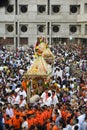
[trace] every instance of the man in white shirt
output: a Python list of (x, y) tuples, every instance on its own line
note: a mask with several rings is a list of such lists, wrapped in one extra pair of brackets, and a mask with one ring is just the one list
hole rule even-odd
[(43, 103), (45, 103), (48, 97), (48, 91), (47, 87), (43, 93), (42, 93), (40, 102)]
[(22, 88), (24, 87), (21, 87), (18, 93), (19, 97), (21, 95), (23, 95), (23, 98), (26, 98), (27, 96), (26, 91)]
[(85, 113), (83, 113), (80, 111), (78, 111), (78, 118), (77, 116), (78, 122), (81, 126), (82, 125), (85, 119), (85, 115), (86, 117)]
[(55, 91), (53, 89), (52, 91), (52, 104), (54, 104), (54, 106), (58, 103), (58, 99)]
[(22, 128), (22, 130), (28, 130), (28, 124), (27, 119), (24, 115), (23, 117)]
[(56, 68), (56, 70), (55, 74), (57, 78), (60, 77), (61, 77), (62, 80), (63, 71), (59, 68)]
[(82, 115), (81, 112), (78, 112), (81, 114), (76, 118), (78, 119), (78, 123), (82, 129), (82, 125), (85, 119), (86, 114), (85, 116), (84, 112)]
[(87, 114), (85, 118), (85, 119), (82, 125), (82, 130), (87, 130)]
[(26, 101), (23, 97), (23, 95), (20, 95), (20, 99), (18, 105), (19, 103), (19, 107), (25, 107), (27, 103)]
[(8, 116), (13, 117), (14, 115), (13, 108), (12, 110), (11, 104), (8, 104), (6, 110), (6, 115), (10, 115)]
[(44, 103), (44, 105), (51, 106), (52, 102), (52, 100), (51, 93), (48, 93), (48, 98), (47, 99)]

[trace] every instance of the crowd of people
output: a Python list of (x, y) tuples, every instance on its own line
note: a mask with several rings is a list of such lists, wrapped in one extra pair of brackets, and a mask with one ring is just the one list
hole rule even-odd
[[(32, 46), (25, 50), (21, 49), (21, 50), (17, 49), (16, 51), (7, 51), (6, 49), (2, 49), (0, 52), (0, 130), (87, 130), (87, 54), (83, 52), (84, 47), (77, 44), (59, 44), (50, 46), (51, 50), (55, 56), (55, 60), (53, 65), (52, 67), (53, 71), (50, 78), (50, 82), (47, 87), (46, 87), (39, 93), (37, 93), (39, 97), (37, 101), (33, 103), (28, 102), (27, 99), (27, 79), (24, 78), (24, 74), (34, 61), (34, 47)], [(40, 86), (42, 85), (41, 83)], [(32, 88), (33, 90), (33, 85)]]

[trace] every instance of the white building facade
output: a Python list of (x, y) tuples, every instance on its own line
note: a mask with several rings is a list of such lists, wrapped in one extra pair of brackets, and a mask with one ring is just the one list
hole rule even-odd
[(4, 45), (7, 47), (13, 48), (14, 49), (18, 47), (33, 45), (37, 39), (37, 38), (41, 36), (46, 38), (49, 44), (56, 44), (60, 42), (68, 42), (73, 39), (75, 42), (80, 43), (78, 42), (86, 43), (87, 39), (87, 0), (10, 0), (9, 6), (7, 7), (0, 8), (0, 45)]

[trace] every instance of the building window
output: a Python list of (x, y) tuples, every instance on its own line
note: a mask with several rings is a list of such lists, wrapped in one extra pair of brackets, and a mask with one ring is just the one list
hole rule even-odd
[(13, 29), (13, 25), (7, 25), (7, 31), (9, 32), (13, 32), (14, 28)]
[(0, 7), (5, 7), (9, 5), (9, 0), (0, 0)]
[(22, 25), (21, 27), (21, 31), (24, 32), (28, 31), (27, 30), (27, 26), (26, 25)]
[(70, 5), (70, 14), (76, 14), (74, 13), (80, 14), (80, 5)]
[(59, 27), (56, 25), (52, 27), (53, 32), (57, 33), (58, 31), (59, 33)]
[(85, 26), (85, 33), (87, 36), (87, 23)]
[[(15, 44), (14, 43), (14, 38), (10, 37), (5, 39), (8, 39), (6, 40), (6, 44), (11, 45)], [(12, 49), (11, 47), (10, 49)]]
[(52, 5), (52, 12), (55, 13), (59, 13), (60, 9), (60, 5)]
[(87, 13), (87, 3), (85, 3), (84, 6), (84, 13)]
[(45, 32), (44, 31), (44, 25), (39, 25), (38, 27), (38, 31), (41, 33)]
[(70, 31), (73, 33), (75, 33), (77, 31), (77, 27), (74, 25), (70, 27)]
[(28, 45), (28, 38), (20, 38), (20, 44), (23, 45)]
[(39, 5), (37, 6), (38, 10), (38, 13), (44, 13), (46, 10), (46, 5)]
[(22, 13), (26, 13), (28, 10), (28, 5), (20, 5), (20, 10)]
[(77, 6), (75, 5), (71, 5), (70, 8), (70, 12), (75, 13), (77, 12)]
[(53, 45), (54, 44), (58, 44), (60, 40), (60, 38), (56, 37), (51, 39)]
[(8, 5), (10, 6), (7, 6), (6, 10), (7, 8), (7, 12), (12, 13), (14, 9), (13, 10), (13, 5)]

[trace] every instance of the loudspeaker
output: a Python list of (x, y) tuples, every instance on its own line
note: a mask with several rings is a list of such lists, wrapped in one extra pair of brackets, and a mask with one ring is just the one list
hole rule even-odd
[(5, 7), (9, 5), (9, 0), (0, 0), (0, 7)]

